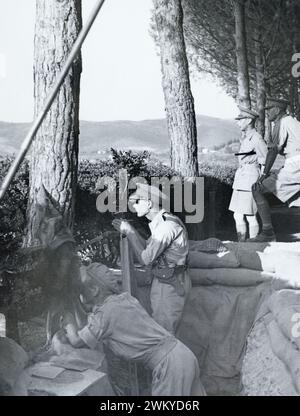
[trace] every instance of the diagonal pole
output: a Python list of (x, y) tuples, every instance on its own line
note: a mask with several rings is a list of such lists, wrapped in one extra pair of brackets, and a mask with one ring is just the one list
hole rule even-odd
[(15, 175), (24, 159), (37, 132), (48, 112), (63, 82), (80, 50), (82, 45), (92, 26), (99, 12), (103, 5), (105, 0), (97, 0), (96, 4), (93, 9), (87, 21), (81, 30), (63, 67), (61, 72), (53, 87), (51, 92), (46, 101), (43, 108), (37, 117), (24, 140), (18, 153), (1, 185), (0, 192), (0, 201), (2, 200)]

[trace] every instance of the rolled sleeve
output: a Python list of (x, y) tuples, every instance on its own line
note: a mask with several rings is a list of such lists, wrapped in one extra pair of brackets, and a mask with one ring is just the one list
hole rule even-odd
[(89, 348), (94, 349), (95, 349), (104, 332), (104, 320), (103, 313), (101, 312), (96, 312), (98, 313), (93, 313), (89, 316), (88, 320), (88, 324), (78, 332), (78, 336), (82, 339), (85, 344), (89, 346)]

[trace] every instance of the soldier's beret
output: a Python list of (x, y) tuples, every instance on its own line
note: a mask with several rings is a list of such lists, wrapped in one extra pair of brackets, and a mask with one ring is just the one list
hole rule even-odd
[(81, 266), (80, 271), (81, 279), (81, 283), (85, 285), (87, 277), (92, 279), (99, 284), (108, 288), (115, 293), (120, 293), (120, 288), (119, 284), (120, 280), (120, 277), (115, 275), (108, 267), (100, 263), (95, 262), (87, 266)]

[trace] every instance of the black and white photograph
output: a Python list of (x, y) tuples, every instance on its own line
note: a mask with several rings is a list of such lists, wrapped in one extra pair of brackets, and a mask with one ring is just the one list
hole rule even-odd
[(94, 396), (98, 411), (201, 411), (209, 396), (222, 397), (300, 396), (300, 0), (0, 0), (0, 396)]

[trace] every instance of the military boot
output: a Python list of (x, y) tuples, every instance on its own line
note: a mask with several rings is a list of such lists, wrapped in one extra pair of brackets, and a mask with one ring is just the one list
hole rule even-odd
[(276, 242), (276, 236), (273, 230), (261, 230), (263, 231), (254, 238), (248, 239), (247, 242), (253, 242), (257, 243), (264, 242)]

